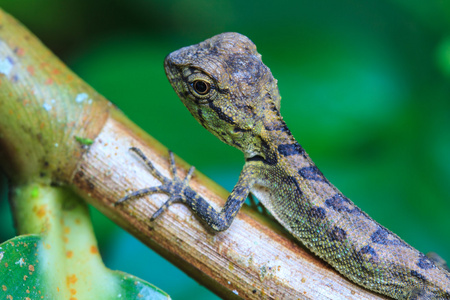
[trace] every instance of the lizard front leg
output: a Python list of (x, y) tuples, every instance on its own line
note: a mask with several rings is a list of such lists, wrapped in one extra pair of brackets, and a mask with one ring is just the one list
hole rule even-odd
[(181, 202), (188, 206), (197, 216), (208, 224), (213, 229), (217, 231), (222, 231), (227, 229), (231, 224), (237, 213), (245, 201), (254, 182), (254, 167), (250, 164), (246, 164), (242, 171), (238, 182), (233, 189), (224, 206), (220, 211), (215, 209), (203, 198), (189, 186), (189, 182), (195, 167), (191, 167), (187, 175), (183, 180), (177, 176), (175, 163), (173, 153), (169, 150), (170, 162), (170, 168), (172, 175), (172, 179), (163, 176), (152, 164), (139, 148), (133, 147), (129, 149), (137, 154), (147, 166), (152, 175), (156, 177), (162, 183), (160, 186), (145, 188), (134, 192), (118, 200), (115, 205), (125, 202), (131, 199), (140, 197), (156, 193), (164, 193), (169, 195), (169, 199), (154, 213), (150, 220), (152, 221), (155, 219), (174, 202)]

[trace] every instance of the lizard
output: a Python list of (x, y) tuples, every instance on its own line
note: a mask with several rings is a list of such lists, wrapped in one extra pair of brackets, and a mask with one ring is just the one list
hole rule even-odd
[(222, 141), (241, 150), (245, 158), (245, 163), (238, 180), (221, 210), (216, 210), (188, 185), (193, 172), (192, 166), (185, 179), (177, 177), (173, 155), (170, 151), (170, 163), (173, 179), (167, 178), (158, 172), (139, 148), (129, 148), (146, 163), (152, 174), (163, 184), (133, 192), (115, 203), (121, 203), (130, 199), (154, 193), (166, 193), (170, 198), (151, 216), (152, 221), (174, 202), (184, 203), (202, 220), (215, 231), (227, 230), (249, 194), (255, 195), (279, 223), (304, 245), (348, 279), (370, 290), (398, 299), (450, 299), (450, 273), (443, 267), (405, 242), (399, 237), (375, 221), (340, 192), (319, 170), (302, 147), (294, 138), (280, 114), (280, 95), (276, 80), (268, 67), (264, 65), (254, 43), (247, 37), (238, 33), (222, 33), (195, 45), (185, 47), (171, 53), (165, 58), (164, 67), (169, 81), (183, 103), (198, 122)]

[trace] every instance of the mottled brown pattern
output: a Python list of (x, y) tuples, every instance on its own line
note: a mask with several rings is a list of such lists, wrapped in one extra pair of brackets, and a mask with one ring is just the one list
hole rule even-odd
[(174, 89), (193, 116), (207, 129), (221, 140), (241, 150), (247, 160), (238, 181), (222, 211), (217, 211), (187, 186), (174, 188), (181, 183), (179, 179), (164, 191), (189, 206), (199, 217), (216, 230), (227, 229), (250, 191), (266, 206), (281, 224), (307, 247), (352, 281), (371, 290), (399, 299), (450, 299), (450, 274), (441, 267), (369, 217), (327, 180), (294, 138), (280, 115), (280, 97), (276, 82), (267, 66), (263, 64), (254, 44), (246, 37), (237, 33), (225, 33), (213, 37), (199, 44), (183, 48), (168, 55), (165, 61), (165, 70)]

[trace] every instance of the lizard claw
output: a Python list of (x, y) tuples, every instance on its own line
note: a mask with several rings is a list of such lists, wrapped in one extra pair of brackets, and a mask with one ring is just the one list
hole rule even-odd
[(177, 171), (173, 152), (169, 150), (170, 171), (172, 175), (172, 179), (167, 178), (158, 171), (139, 148), (131, 147), (130, 150), (137, 154), (147, 166), (149, 169), (150, 173), (162, 183), (160, 186), (146, 188), (133, 192), (114, 203), (114, 206), (134, 198), (136, 198), (156, 193), (164, 193), (169, 195), (169, 199), (156, 211), (150, 219), (150, 222), (154, 220), (170, 206), (173, 202), (185, 202), (184, 190), (189, 187), (189, 183), (195, 169), (192, 165), (183, 181), (176, 175)]
[(153, 221), (162, 213), (173, 203), (174, 203), (181, 200), (180, 199), (176, 197), (171, 196), (152, 216), (150, 219), (151, 223)]

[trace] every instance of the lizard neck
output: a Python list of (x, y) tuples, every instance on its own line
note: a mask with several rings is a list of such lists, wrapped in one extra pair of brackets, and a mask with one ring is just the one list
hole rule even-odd
[(263, 120), (263, 124), (260, 135), (264, 146), (268, 149), (263, 152), (266, 152), (266, 157), (270, 158), (278, 164), (288, 171), (288, 175), (296, 177), (302, 168), (306, 168), (313, 169), (318, 171), (314, 164), (305, 151), (295, 139), (283, 119), (277, 107), (271, 105)]

